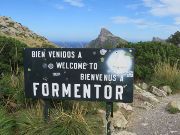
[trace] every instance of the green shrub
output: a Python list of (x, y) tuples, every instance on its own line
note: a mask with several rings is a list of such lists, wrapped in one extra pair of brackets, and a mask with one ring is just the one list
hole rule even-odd
[[(167, 43), (155, 42), (140, 42), (138, 43), (130, 43), (127, 45), (123, 45), (123, 47), (128, 48), (135, 48), (135, 77), (138, 81), (138, 79), (143, 80), (147, 80), (149, 81), (151, 79), (152, 75), (154, 72), (154, 68), (156, 64), (162, 61), (163, 62), (169, 60), (170, 64), (172, 65), (177, 62), (178, 61), (178, 67), (177, 67), (179, 70), (180, 66), (180, 61), (177, 60), (179, 60), (180, 58), (180, 48), (177, 47), (173, 45), (171, 45)], [(119, 45), (119, 47), (122, 47), (122, 45)]]
[(12, 117), (8, 115), (4, 108), (0, 106), (0, 135), (13, 135), (13, 133), (14, 135), (13, 130), (15, 126), (15, 122)]
[(177, 46), (179, 46), (180, 44), (180, 32), (178, 31), (176, 32), (170, 36), (167, 40), (167, 42), (171, 43)]
[(172, 114), (180, 113), (179, 109), (175, 108), (168, 108), (167, 111), (168, 111)]
[(153, 85), (160, 86), (168, 85), (175, 91), (180, 90), (180, 71), (177, 66), (177, 63), (173, 65), (169, 65), (171, 64), (168, 62), (161, 62), (157, 64), (154, 69), (154, 73), (151, 80)]
[(27, 100), (25, 99), (24, 90), (24, 76), (22, 72), (20, 74), (16, 76), (17, 75), (12, 75), (8, 74), (4, 75), (5, 76), (1, 79), (0, 80), (0, 93), (2, 100), (1, 105), (5, 105), (10, 112), (10, 110), (13, 111), (17, 109), (18, 108), (15, 108), (10, 105), (9, 106), (9, 102), (14, 103), (19, 106), (25, 105), (25, 104)]

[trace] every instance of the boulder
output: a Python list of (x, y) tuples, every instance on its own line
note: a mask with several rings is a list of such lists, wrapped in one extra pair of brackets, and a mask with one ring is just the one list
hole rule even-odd
[(121, 109), (123, 109), (128, 112), (132, 112), (133, 110), (132, 106), (125, 103), (117, 103), (118, 107)]
[(115, 112), (111, 122), (112, 122), (112, 126), (116, 129), (116, 128), (121, 129), (123, 129), (127, 127), (128, 122), (124, 116), (120, 111), (116, 111), (118, 112)]
[(140, 83), (138, 85), (141, 89), (146, 90), (147, 90), (149, 86), (144, 82)]
[(134, 84), (133, 86), (134, 92), (138, 92), (143, 90), (138, 86)]
[(156, 97), (156, 96), (147, 91), (143, 90), (140, 91), (136, 93), (134, 93), (134, 97), (143, 101), (146, 101), (152, 103), (158, 103), (159, 101)]
[(121, 131), (119, 132), (111, 134), (114, 135), (136, 135), (138, 134), (126, 131)]
[(172, 113), (176, 113), (180, 112), (180, 100), (178, 101), (172, 101), (167, 104), (167, 110)]
[(159, 88), (168, 94), (168, 95), (172, 93), (172, 88), (171, 90), (170, 86), (164, 86)]
[(152, 86), (150, 90), (151, 92), (152, 93), (157, 96), (162, 97), (166, 97), (167, 95), (167, 93), (165, 91), (161, 90), (154, 86)]
[(128, 118), (129, 120), (132, 113), (133, 113), (133, 109), (131, 105), (124, 103), (117, 103), (117, 104), (119, 108), (119, 109), (128, 121)]
[(141, 88), (145, 90), (149, 89), (148, 88), (148, 85), (147, 84), (143, 82), (141, 85)]

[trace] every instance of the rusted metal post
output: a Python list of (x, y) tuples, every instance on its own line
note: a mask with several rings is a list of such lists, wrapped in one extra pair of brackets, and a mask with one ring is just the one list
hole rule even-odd
[(113, 102), (106, 102), (106, 133), (107, 135), (111, 135), (111, 117), (113, 117)]

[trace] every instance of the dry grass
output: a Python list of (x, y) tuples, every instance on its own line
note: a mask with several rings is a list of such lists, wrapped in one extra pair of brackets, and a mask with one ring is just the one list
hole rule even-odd
[(154, 69), (154, 73), (152, 79), (152, 83), (157, 86), (169, 85), (174, 91), (175, 93), (175, 91), (179, 91), (180, 89), (180, 69), (179, 71), (177, 63), (178, 63), (178, 62), (174, 64), (172, 65), (168, 62), (161, 62), (157, 64)]

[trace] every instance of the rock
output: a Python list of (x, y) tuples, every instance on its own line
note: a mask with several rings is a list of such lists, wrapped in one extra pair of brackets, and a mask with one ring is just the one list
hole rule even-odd
[(140, 107), (147, 110), (154, 108), (154, 106), (150, 103), (145, 101), (145, 102), (142, 103), (139, 107)]
[(147, 90), (148, 89), (148, 85), (144, 82), (140, 83), (139, 82), (138, 87), (139, 87), (144, 90)]
[(147, 123), (141, 123), (142, 127), (143, 125), (144, 127), (150, 125)]
[(169, 102), (167, 106), (167, 110), (172, 113), (176, 113), (180, 112), (180, 100), (178, 101), (173, 101)]
[(171, 86), (164, 86), (160, 88), (162, 90), (168, 94), (171, 94), (172, 92), (171, 88), (169, 87)]
[(152, 41), (155, 42), (164, 42), (166, 41), (158, 37), (153, 37)]
[(118, 132), (111, 135), (136, 135), (138, 134), (126, 131), (122, 131)]
[(133, 110), (132, 106), (125, 103), (117, 103), (118, 107), (121, 108), (125, 109), (127, 111), (133, 111)]
[(105, 114), (105, 111), (101, 109), (100, 110), (99, 108), (98, 113), (103, 114)]
[(98, 37), (90, 42), (87, 46), (87, 48), (104, 48), (115, 47), (119, 45), (124, 45), (128, 43), (127, 41), (119, 37), (114, 35), (108, 30), (104, 28), (102, 28), (100, 33)]
[(134, 84), (133, 86), (134, 92), (138, 92), (143, 90), (138, 86)]
[(118, 112), (115, 112), (113, 117), (112, 120), (112, 124), (115, 129), (118, 128), (119, 129), (123, 129), (127, 127), (128, 122), (124, 116), (120, 111), (116, 111)]
[(17, 108), (17, 104), (13, 102), (9, 102), (8, 105), (13, 108)]
[(143, 90), (147, 90), (148, 89), (148, 85), (147, 84), (143, 82), (141, 85), (141, 87)]
[(159, 101), (156, 97), (155, 95), (151, 94), (151, 93), (144, 90), (142, 90), (134, 94), (134, 97), (138, 99), (152, 103), (158, 103)]
[[(54, 46), (54, 43), (51, 42), (47, 39), (42, 36), (38, 35), (33, 32), (28, 28), (24, 26), (17, 22), (16, 22), (9, 17), (4, 16), (0, 16), (0, 32), (1, 34), (9, 37), (13, 36), (13, 37), (18, 39), (19, 40), (20, 40), (28, 45), (28, 46), (35, 47), (36, 44), (36, 48), (38, 46), (43, 46), (45, 44)], [(34, 38), (31, 37), (31, 35), (34, 35)]]
[(133, 113), (133, 109), (132, 106), (125, 103), (117, 103), (117, 104), (119, 108), (119, 109), (128, 121), (128, 118), (129, 120), (132, 113)]
[(154, 95), (161, 97), (166, 97), (167, 95), (167, 93), (165, 91), (161, 90), (154, 86), (152, 86), (150, 90)]

